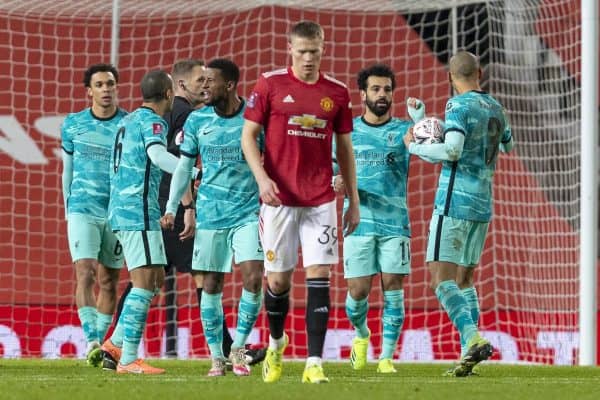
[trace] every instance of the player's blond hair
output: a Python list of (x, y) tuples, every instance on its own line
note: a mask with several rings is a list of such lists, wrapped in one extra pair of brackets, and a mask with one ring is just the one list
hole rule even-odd
[(291, 38), (294, 36), (303, 38), (308, 39), (319, 39), (324, 40), (324, 32), (322, 27), (318, 23), (311, 21), (305, 20), (307, 21), (301, 21), (293, 25), (288, 35), (288, 39), (291, 43)]

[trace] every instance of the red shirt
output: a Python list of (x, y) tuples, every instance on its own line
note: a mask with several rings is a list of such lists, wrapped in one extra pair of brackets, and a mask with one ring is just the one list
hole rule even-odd
[(331, 185), (332, 171), (332, 146), (333, 134), (348, 134), (353, 130), (350, 97), (347, 87), (342, 83), (324, 74), (320, 74), (317, 83), (310, 84), (296, 78), (290, 67), (262, 74), (248, 99), (244, 117), (263, 126), (265, 134), (264, 168), (271, 179), (277, 184), (280, 191), (279, 197), (285, 206), (317, 206), (331, 201), (336, 197)]

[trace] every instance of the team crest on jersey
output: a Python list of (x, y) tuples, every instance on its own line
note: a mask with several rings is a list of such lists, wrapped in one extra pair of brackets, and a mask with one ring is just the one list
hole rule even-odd
[(322, 119), (317, 118), (313, 115), (304, 114), (301, 116), (291, 116), (288, 121), (288, 124), (293, 125), (299, 125), (303, 129), (311, 129), (318, 128), (322, 129), (326, 127), (327, 121)]
[(268, 250), (266, 253), (266, 257), (267, 261), (272, 262), (275, 260), (275, 252), (272, 250)]
[(152, 127), (153, 133), (154, 135), (158, 135), (163, 134), (163, 128), (162, 124), (158, 123), (153, 123)]
[(252, 92), (247, 101), (247, 106), (250, 108), (254, 108), (258, 97), (258, 93), (256, 92)]
[(334, 101), (329, 97), (324, 97), (326, 98), (322, 98), (320, 102), (321, 109), (326, 112), (330, 112), (333, 109), (334, 105)]

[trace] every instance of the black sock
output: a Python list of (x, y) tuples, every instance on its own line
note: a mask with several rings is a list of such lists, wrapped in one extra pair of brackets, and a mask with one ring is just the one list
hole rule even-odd
[(329, 317), (330, 300), (329, 287), (329, 278), (311, 278), (306, 280), (307, 286), (306, 324), (308, 344), (308, 357), (322, 357), (323, 347), (325, 339)]
[[(233, 340), (229, 332), (226, 321), (224, 316), (223, 323), (223, 338), (222, 347), (223, 353), (225, 357), (229, 357)], [(196, 293), (197, 291), (198, 306), (200, 310), (200, 307), (203, 289), (201, 288), (197, 288)]]
[(133, 286), (132, 282), (130, 281), (124, 291), (120, 298), (118, 303), (114, 321), (115, 321), (115, 326), (119, 319), (124, 305), (125, 300), (127, 296), (131, 290)]
[(268, 318), (270, 334), (274, 339), (278, 339), (282, 337), (284, 333), (284, 327), (289, 308), (289, 289), (282, 293), (278, 294), (274, 294), (268, 286), (265, 292), (264, 303)]

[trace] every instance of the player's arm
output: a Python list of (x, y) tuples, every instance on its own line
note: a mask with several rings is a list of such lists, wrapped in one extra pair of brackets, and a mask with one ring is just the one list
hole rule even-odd
[(282, 202), (277, 195), (279, 191), (276, 183), (270, 179), (262, 164), (260, 150), (257, 141), (257, 139), (262, 130), (262, 126), (256, 122), (246, 119), (243, 126), (241, 142), (242, 149), (245, 158), (256, 180), (259, 187), (259, 193), (262, 201), (266, 204), (273, 206), (279, 206)]
[(415, 143), (411, 133), (408, 131), (404, 138), (406, 145), (407, 140), (409, 141), (407, 148), (410, 153), (416, 155), (429, 162), (452, 161), (456, 161), (461, 157), (464, 145), (464, 134), (462, 131), (454, 130), (450, 130), (445, 132), (444, 142), (440, 143), (426, 144), (419, 144)]
[[(148, 156), (153, 163), (164, 171), (173, 174), (178, 164), (179, 158), (168, 152), (162, 143), (156, 142), (155, 146), (152, 142), (146, 149)], [(190, 185), (188, 183), (187, 188), (187, 191), (183, 193), (183, 205), (190, 204), (193, 200)], [(188, 176), (188, 182), (192, 179), (192, 173), (195, 177), (198, 173), (198, 169), (194, 167)]]
[[(186, 191), (190, 187), (189, 182), (193, 175), (193, 171), (195, 162), (195, 158), (189, 157), (182, 154), (173, 173), (170, 187), (169, 196), (165, 212), (165, 214), (170, 214), (175, 215), (177, 211), (179, 203), (184, 195)], [(186, 203), (184, 198), (184, 205), (190, 203)]]
[(352, 143), (350, 134), (335, 134), (336, 145), (336, 157), (340, 170), (346, 191), (346, 195), (349, 201), (347, 209), (343, 217), (343, 223), (344, 235), (346, 236), (352, 233), (358, 225), (360, 220), (359, 207), (359, 199), (357, 187), (356, 169)]
[(62, 186), (63, 198), (65, 210), (65, 220), (67, 217), (67, 204), (68, 198), (70, 194), (70, 187), (72, 182), (73, 174), (73, 157), (72, 153), (68, 153), (63, 147), (62, 156), (63, 165), (62, 176)]
[(74, 147), (69, 133), (66, 127), (70, 122), (70, 115), (66, 117), (66, 118), (61, 127), (62, 154), (63, 168), (61, 176), (63, 197), (65, 212), (65, 219), (67, 219), (67, 204), (70, 193), (70, 189), (73, 177), (73, 159)]
[(507, 153), (511, 151), (513, 149), (514, 145), (513, 141), (512, 130), (508, 121), (506, 114), (504, 113), (505, 130), (504, 130), (502, 138), (500, 142), (500, 149), (503, 153)]

